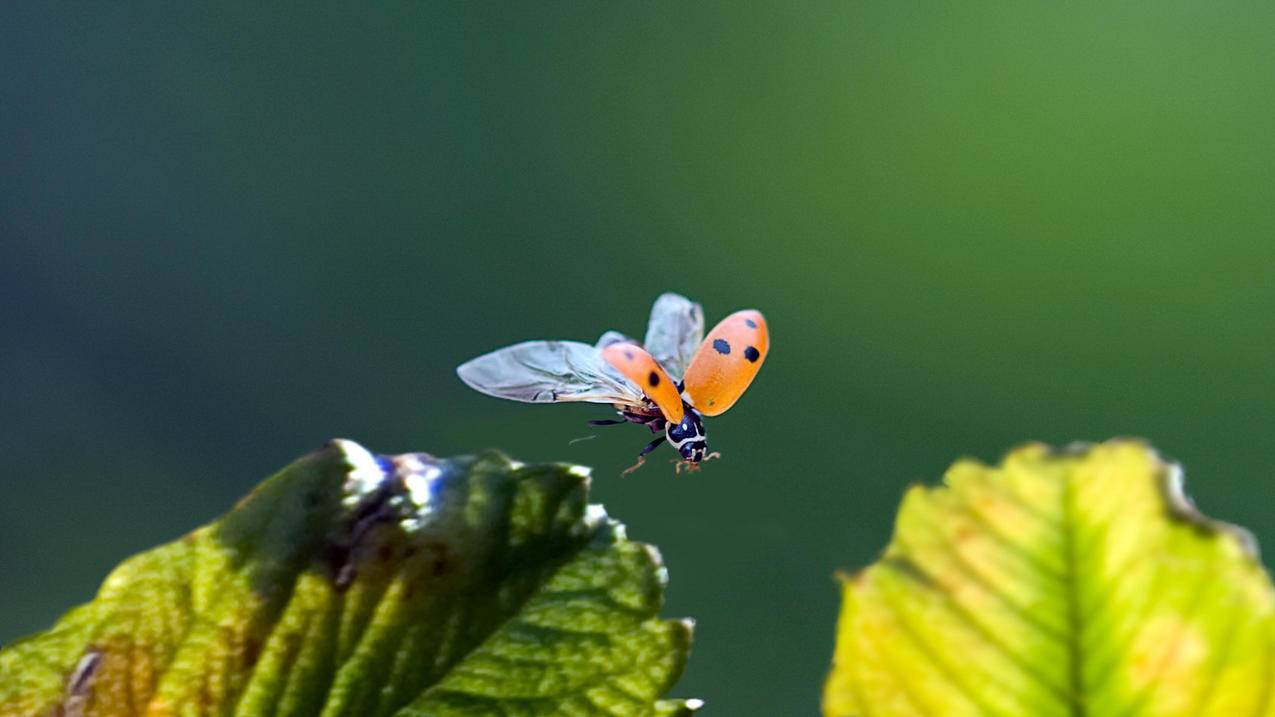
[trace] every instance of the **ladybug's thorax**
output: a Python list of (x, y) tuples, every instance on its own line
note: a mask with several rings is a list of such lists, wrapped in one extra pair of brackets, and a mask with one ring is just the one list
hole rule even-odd
[(684, 402), (684, 416), (678, 424), (668, 423), (665, 430), (667, 440), (682, 455), (683, 459), (692, 462), (702, 461), (707, 452), (706, 432), (704, 428), (701, 414), (688, 404)]

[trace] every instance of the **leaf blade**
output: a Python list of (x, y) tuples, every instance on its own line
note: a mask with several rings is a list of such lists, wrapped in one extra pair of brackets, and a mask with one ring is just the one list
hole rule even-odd
[(833, 669), (824, 688), (824, 715), (1140, 715), (1269, 715), (1273, 599), (1270, 581), (1251, 551), (1252, 539), (1237, 528), (1202, 517), (1181, 494), (1181, 472), (1139, 441), (1122, 440), (1060, 452), (1035, 444), (1010, 453), (998, 467), (963, 460), (951, 466), (941, 487), (911, 489), (902, 503), (891, 542), (880, 562), (845, 580)]
[[(544, 705), (556, 709), (600, 687), (628, 690), (631, 700), (595, 703), (597, 714), (669, 714), (689, 711), (688, 701), (660, 699), (681, 673), (690, 644), (687, 625), (658, 618), (666, 575), (656, 551), (625, 539), (623, 528), (587, 502), (588, 472), (568, 466), (523, 466), (494, 453), (445, 461), (421, 454), (378, 458), (352, 442), (338, 441), (267, 480), (227, 516), (179, 540), (126, 560), (106, 579), (95, 601), (69, 612), (51, 631), (0, 650), (0, 715), (62, 714), (371, 715), (400, 714), (444, 686), (455, 696), (500, 686), (485, 702), (471, 700), (463, 714), (502, 714), (535, 686)], [(523, 685), (509, 668), (494, 673), (481, 662), (485, 654), (518, 655), (540, 667), (541, 679)], [(538, 609), (552, 591), (573, 581), (595, 588), (574, 601)], [(567, 633), (590, 624), (603, 646), (589, 653)]]

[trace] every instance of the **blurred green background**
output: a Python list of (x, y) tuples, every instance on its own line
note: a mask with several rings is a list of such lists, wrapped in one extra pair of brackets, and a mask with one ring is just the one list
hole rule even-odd
[[(385, 452), (464, 453), (495, 445), (524, 460), (567, 460), (596, 466), (595, 495), (641, 539), (660, 545), (672, 574), (666, 614), (698, 617), (696, 652), (676, 694), (706, 698), (714, 715), (813, 715), (831, 650), (838, 598), (832, 571), (866, 564), (886, 542), (897, 500), (908, 483), (934, 480), (959, 455), (993, 460), (1016, 443), (1143, 435), (1186, 466), (1189, 486), (1205, 512), (1248, 525), (1273, 544), (1275, 235), (1275, 8), (1258, 3), (1190, 1), (1057, 6), (820, 2), (795, 12), (762, 3), (381, 4), (377, 7), (8, 4), (0, 12), (0, 531), (0, 643), (43, 627), (91, 593), (117, 561), (217, 516), (263, 476), (337, 435)], [(641, 335), (652, 299), (664, 290), (680, 290), (704, 304), (710, 323), (739, 307), (763, 309), (772, 328), (772, 352), (754, 387), (731, 412), (709, 423), (712, 445), (726, 456), (697, 475), (673, 475), (665, 448), (632, 479), (618, 477), (648, 436), (636, 427), (589, 429), (605, 407), (517, 405), (477, 395), (453, 376), (463, 359), (522, 338), (593, 338), (609, 327)]]

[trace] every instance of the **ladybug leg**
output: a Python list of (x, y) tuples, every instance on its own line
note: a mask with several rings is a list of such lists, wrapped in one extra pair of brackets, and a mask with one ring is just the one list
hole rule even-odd
[(688, 473), (700, 472), (703, 463), (716, 458), (721, 458), (720, 452), (713, 452), (704, 456), (701, 460), (696, 462), (684, 460), (671, 459), (671, 462), (675, 462), (675, 472), (679, 474), (685, 469)]
[(700, 471), (701, 467), (699, 463), (685, 460), (677, 460), (675, 463), (675, 472), (680, 475), (683, 471), (684, 468), (688, 474)]
[(621, 475), (627, 475), (635, 471), (643, 465), (646, 459), (646, 456), (666, 440), (663, 435), (647, 444), (638, 455), (638, 459), (636, 463), (624, 471)]
[(639, 454), (639, 457), (644, 457), (654, 450), (666, 440), (666, 436), (662, 436), (654, 440), (653, 440), (646, 445)]
[(630, 422), (625, 419), (600, 419), (598, 420), (591, 420), (587, 422), (591, 425), (597, 426), (616, 425), (622, 424)]

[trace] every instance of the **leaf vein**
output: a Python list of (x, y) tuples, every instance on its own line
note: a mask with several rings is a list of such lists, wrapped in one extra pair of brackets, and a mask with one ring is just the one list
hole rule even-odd
[[(1054, 682), (1030, 661), (1018, 654), (978, 619), (975, 614), (960, 604), (949, 590), (936, 588), (935, 592), (942, 596), (945, 605), (962, 621), (974, 628), (985, 641), (994, 647), (1027, 676), (1047, 691), (1066, 700), (1065, 690)], [(999, 600), (1031, 627), (1039, 630), (1046, 635), (1065, 644), (1065, 636), (1060, 635), (1051, 628), (1032, 617), (1006, 595), (993, 586), (946, 541), (940, 541), (943, 550), (950, 555), (955, 565), (973, 581)], [(913, 561), (914, 568), (924, 574), (924, 570)], [(883, 565), (895, 569), (893, 563), (883, 563)], [(906, 544), (900, 539), (901, 546)]]
[(1026, 561), (1038, 572), (1056, 582), (1061, 586), (1067, 577), (1045, 563), (1025, 547), (1005, 534), (989, 519), (967, 502), (961, 501), (960, 505), (964, 512), (983, 528), (995, 542)]
[(883, 602), (889, 612), (894, 616), (908, 640), (917, 648), (918, 653), (933, 665), (944, 679), (966, 697), (969, 702), (977, 706), (986, 714), (1002, 714), (984, 701), (970, 686), (960, 679), (958, 672), (945, 662), (921, 636), (915, 626), (895, 600), (888, 599)]
[(1131, 702), (1129, 707), (1124, 713), (1124, 717), (1134, 717), (1145, 712), (1146, 706), (1150, 699), (1152, 688), (1160, 682), (1160, 678), (1180, 648), (1187, 631), (1185, 624), (1199, 609), (1209, 586), (1216, 574), (1216, 570), (1203, 571), (1197, 582), (1189, 603), (1181, 615), (1181, 622), (1168, 649), (1164, 651), (1152, 677)]
[(1234, 652), (1235, 636), (1246, 615), (1243, 610), (1232, 611), (1233, 619), (1229, 620), (1227, 628), (1224, 632), (1218, 656), (1210, 667), (1208, 678), (1202, 688), (1196, 706), (1191, 713), (1193, 717), (1199, 717), (1204, 714), (1216, 691), (1217, 684), (1220, 680), (1225, 668), (1230, 662)]

